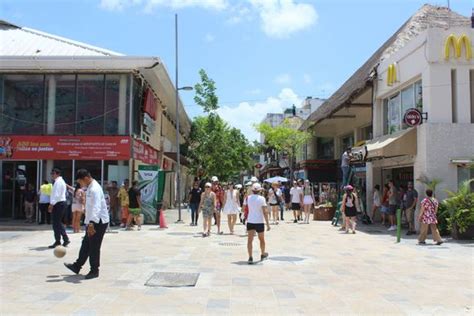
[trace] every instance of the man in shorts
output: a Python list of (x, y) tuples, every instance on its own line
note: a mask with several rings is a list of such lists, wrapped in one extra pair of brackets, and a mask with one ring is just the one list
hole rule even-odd
[(297, 223), (301, 215), (301, 211), (303, 203), (303, 191), (296, 181), (293, 181), (293, 186), (290, 191), (291, 199), (291, 208), (293, 211), (294, 219), (294, 223)]
[(413, 188), (413, 184), (412, 182), (408, 182), (408, 188), (405, 194), (406, 200), (406, 208), (405, 212), (407, 220), (409, 227), (407, 234), (408, 235), (416, 234), (416, 231), (414, 221), (414, 216), (418, 200), (418, 192)]
[(141, 211), (141, 195), (140, 190), (138, 186), (138, 180), (137, 182), (136, 180), (132, 182), (132, 187), (128, 190), (129, 202), (129, 216), (127, 222), (126, 230), (131, 230), (131, 223), (133, 219), (138, 226), (138, 230), (141, 230), (141, 223), (140, 219)]
[(265, 250), (265, 238), (264, 240), (265, 222), (268, 232), (270, 230), (269, 219), (268, 211), (266, 201), (264, 197), (259, 194), (263, 187), (258, 183), (254, 183), (252, 186), (252, 194), (248, 196), (244, 203), (246, 206), (247, 204), (249, 210), (247, 223), (248, 239), (247, 248), (249, 257), (248, 264), (253, 264), (253, 241), (255, 233), (257, 233), (260, 244), (261, 256), (261, 260), (267, 259), (268, 254)]
[(398, 204), (398, 191), (394, 184), (393, 180), (389, 180), (389, 191), (388, 195), (389, 205), (389, 213), (388, 211), (389, 216), (390, 226), (387, 231), (392, 231), (396, 230), (395, 219), (396, 212)]

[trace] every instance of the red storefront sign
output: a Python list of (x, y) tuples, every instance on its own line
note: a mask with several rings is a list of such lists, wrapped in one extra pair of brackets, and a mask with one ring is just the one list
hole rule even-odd
[(158, 151), (154, 149), (150, 146), (142, 142), (137, 140), (133, 140), (133, 159), (136, 159), (141, 161), (147, 164), (154, 165), (158, 165), (159, 163), (158, 155)]
[(157, 105), (152, 91), (150, 90), (152, 89), (147, 89), (145, 93), (144, 104), (144, 112), (148, 114), (154, 121), (156, 118)]
[(46, 160), (126, 160), (130, 159), (131, 153), (131, 140), (129, 136), (23, 136), (0, 136), (0, 159), (33, 160), (43, 159)]

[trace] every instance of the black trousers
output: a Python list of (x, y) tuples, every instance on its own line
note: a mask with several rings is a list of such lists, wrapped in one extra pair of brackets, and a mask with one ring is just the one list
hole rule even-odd
[(96, 232), (93, 236), (89, 237), (87, 233), (87, 229), (83, 239), (79, 253), (79, 257), (74, 264), (79, 268), (83, 266), (89, 257), (90, 268), (91, 266), (91, 272), (95, 273), (99, 271), (100, 263), (100, 252), (101, 246), (105, 232), (108, 226), (108, 223), (104, 223), (103, 224), (101, 220), (98, 224), (94, 223), (94, 228)]
[(192, 223), (196, 223), (197, 225), (199, 215), (198, 211), (199, 205), (199, 203), (190, 203), (191, 215), (192, 219)]
[(61, 237), (62, 235), (64, 241), (68, 241), (69, 239), (64, 227), (62, 223), (62, 219), (66, 208), (66, 202), (58, 202), (53, 206), (52, 215), (52, 225), (54, 233), (55, 242), (58, 244), (61, 242)]
[(51, 215), (48, 211), (49, 203), (40, 203), (39, 206), (40, 213), (41, 218), (40, 223), (43, 224), (46, 222), (47, 224), (51, 224)]
[(284, 204), (282, 203), (279, 204), (280, 210), (280, 220), (284, 220)]

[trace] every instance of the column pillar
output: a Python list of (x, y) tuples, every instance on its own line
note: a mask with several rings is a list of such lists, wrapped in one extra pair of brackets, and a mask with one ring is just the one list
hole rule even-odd
[(56, 79), (54, 75), (50, 75), (48, 78), (48, 98), (47, 102), (48, 106), (47, 111), (47, 134), (54, 134), (55, 132), (55, 118), (56, 96)]

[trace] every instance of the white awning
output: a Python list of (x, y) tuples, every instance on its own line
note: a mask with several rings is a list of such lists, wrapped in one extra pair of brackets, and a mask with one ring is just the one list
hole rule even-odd
[(416, 128), (412, 128), (388, 135), (387, 135), (371, 140), (366, 143), (367, 153), (366, 159), (368, 160), (378, 158), (385, 158), (409, 155), (416, 155), (417, 151), (417, 145)]
[(459, 158), (454, 158), (450, 159), (451, 163), (461, 165), (474, 165), (474, 157), (461, 157)]

